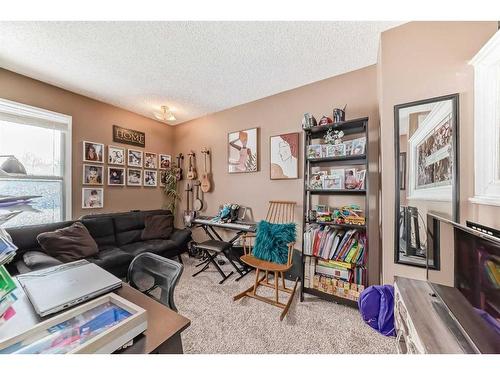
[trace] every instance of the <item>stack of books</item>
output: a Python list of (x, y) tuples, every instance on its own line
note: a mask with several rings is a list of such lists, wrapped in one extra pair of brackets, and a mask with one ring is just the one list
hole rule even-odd
[(313, 224), (304, 232), (304, 255), (308, 255), (317, 257), (328, 260), (332, 260), (359, 265), (364, 265), (366, 256), (366, 234), (362, 231), (355, 229), (351, 229), (346, 231), (332, 227)]
[(4, 231), (0, 227), (0, 325), (11, 318), (15, 315), (15, 311), (12, 306), (17, 299), (12, 292), (16, 289), (16, 284), (6, 269), (4, 265), (11, 261), (14, 258), (17, 248), (10, 240)]

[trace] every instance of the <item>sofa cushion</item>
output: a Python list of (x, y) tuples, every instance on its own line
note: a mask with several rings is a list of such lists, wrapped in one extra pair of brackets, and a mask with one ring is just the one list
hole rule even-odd
[(166, 239), (170, 237), (170, 236), (173, 231), (173, 223), (174, 219), (173, 215), (150, 215), (145, 218), (145, 226), (142, 232), (141, 237), (142, 241), (143, 240)]
[(99, 246), (111, 245), (115, 245), (115, 236), (114, 225), (112, 217), (106, 216), (101, 217), (97, 217), (83, 218), (82, 222), (88, 230), (91, 235)]
[(127, 253), (123, 251), (119, 248), (112, 246), (104, 246), (99, 248), (99, 252), (95, 255), (93, 257), (87, 258), (87, 260), (107, 270), (123, 268), (127, 269), (129, 263), (133, 260), (133, 255)]
[(48, 254), (63, 262), (69, 262), (85, 258), (97, 254), (98, 250), (98, 247), (96, 243), (85, 226), (81, 222), (76, 222), (68, 227), (55, 230), (56, 231), (50, 232), (42, 233), (37, 236), (37, 240), (44, 251)]
[(170, 240), (165, 240), (158, 239), (154, 240), (150, 240), (137, 242), (130, 244), (125, 245), (121, 247), (123, 251), (134, 256), (138, 255), (145, 252), (151, 252), (156, 254), (161, 255), (165, 253), (172, 253), (176, 251), (176, 246), (174, 242)]
[(131, 213), (120, 215), (114, 218), (114, 222), (116, 237), (116, 241), (118, 246), (129, 244), (134, 242), (141, 241), (141, 235), (144, 228), (144, 216), (137, 213), (131, 212)]
[(45, 253), (40, 251), (29, 251), (23, 254), (23, 260), (26, 266), (32, 270), (41, 269), (58, 265), (63, 263), (61, 261)]

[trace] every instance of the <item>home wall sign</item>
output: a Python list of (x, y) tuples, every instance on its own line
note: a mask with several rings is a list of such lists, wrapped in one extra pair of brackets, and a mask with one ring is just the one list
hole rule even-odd
[(115, 142), (128, 144), (141, 147), (145, 147), (145, 134), (146, 133), (130, 129), (123, 128), (117, 125), (113, 125), (113, 141)]

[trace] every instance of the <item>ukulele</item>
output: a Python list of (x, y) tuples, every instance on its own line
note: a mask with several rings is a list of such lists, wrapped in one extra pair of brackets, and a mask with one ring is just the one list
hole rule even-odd
[(207, 171), (207, 157), (210, 153), (210, 151), (205, 148), (201, 151), (204, 155), (204, 172), (201, 179), (201, 186), (200, 186), (202, 193), (206, 193), (210, 191), (212, 187), (210, 179), (211, 178), (210, 174), (211, 173)]
[(181, 153), (176, 157), (177, 161), (177, 168), (178, 168), (176, 172), (176, 180), (179, 181), (183, 179), (182, 161), (184, 158), (183, 154)]
[(194, 166), (195, 162), (195, 154), (192, 150), (188, 155), (189, 155), (189, 169), (187, 175), (187, 179), (190, 180), (195, 180), (197, 176), (196, 170)]

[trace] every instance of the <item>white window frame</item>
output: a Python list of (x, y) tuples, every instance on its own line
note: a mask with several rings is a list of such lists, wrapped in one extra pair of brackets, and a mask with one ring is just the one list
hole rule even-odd
[(474, 81), (474, 128), (475, 182), (474, 197), (468, 199), (473, 203), (500, 206), (500, 176), (498, 172), (500, 165), (500, 90), (499, 84), (500, 80), (500, 30), (486, 43), (470, 62), (473, 66), (475, 75)]
[[(63, 114), (0, 98), (0, 113), (20, 117), (24, 117), (45, 122), (56, 123), (65, 129), (66, 136), (64, 137), (63, 174), (62, 178), (63, 186), (63, 197), (62, 201), (63, 207), (63, 220), (71, 220), (72, 216), (72, 117), (68, 115)], [(43, 180), (48, 178), (42, 176), (30, 176), (30, 178)]]

